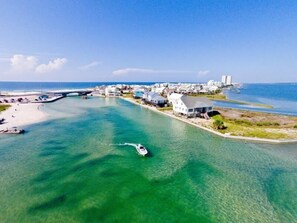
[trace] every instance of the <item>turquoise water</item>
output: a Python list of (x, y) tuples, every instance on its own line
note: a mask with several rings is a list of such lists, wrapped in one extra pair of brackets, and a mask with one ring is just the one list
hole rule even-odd
[[(56, 119), (27, 127), (28, 133), (17, 136), (0, 136), (0, 222), (270, 222), (297, 222), (297, 145), (279, 145), (259, 144), (223, 139), (181, 122), (118, 99), (93, 98), (89, 100), (82, 100), (78, 98), (66, 98), (54, 103), (45, 105), (45, 109)], [(114, 145), (126, 142), (144, 144), (150, 152), (150, 156), (146, 158), (138, 156), (134, 148)]]

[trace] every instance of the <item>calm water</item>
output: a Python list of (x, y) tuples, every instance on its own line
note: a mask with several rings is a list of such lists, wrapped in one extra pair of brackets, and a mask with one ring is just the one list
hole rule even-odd
[(282, 84), (244, 84), (240, 90), (240, 94), (237, 94), (231, 91), (226, 92), (228, 97), (235, 100), (244, 101), (255, 103), (266, 104), (273, 106), (273, 109), (259, 108), (246, 105), (235, 104), (231, 103), (220, 102), (216, 102), (217, 106), (225, 107), (229, 107), (243, 109), (267, 112), (284, 114), (297, 116), (297, 83), (284, 83)]
[[(67, 98), (52, 104), (47, 104), (45, 108), (54, 118), (56, 113), (59, 118), (28, 127), (29, 132), (19, 136), (0, 136), (0, 222), (268, 222), (297, 222), (297, 154), (296, 145), (280, 145), (256, 144), (223, 139), (176, 120), (152, 112), (119, 99), (93, 98), (89, 100), (82, 100), (78, 98)], [(139, 157), (134, 148), (113, 145), (127, 142), (144, 144), (152, 154), (147, 158)]]

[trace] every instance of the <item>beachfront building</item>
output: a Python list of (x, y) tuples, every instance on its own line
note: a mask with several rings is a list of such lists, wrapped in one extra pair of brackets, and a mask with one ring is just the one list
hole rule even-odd
[(109, 86), (105, 88), (105, 96), (110, 97), (116, 96), (120, 96), (121, 94), (120, 90), (116, 87), (114, 86)]
[(160, 87), (156, 87), (152, 88), (152, 90), (150, 91), (160, 94), (162, 94), (166, 88), (167, 87), (162, 87), (164, 86)]
[(178, 99), (173, 101), (173, 111), (175, 114), (179, 114), (184, 115), (188, 117), (196, 117), (198, 116), (205, 117), (204, 115), (213, 110), (213, 104), (208, 98), (200, 97), (196, 97), (183, 95), (183, 96)]
[(142, 98), (144, 102), (149, 103), (154, 105), (163, 106), (165, 105), (167, 101), (166, 98), (163, 97), (156, 93), (152, 92), (145, 92), (142, 97)]
[(174, 104), (176, 104), (179, 99), (184, 95), (182, 94), (177, 93), (173, 93), (169, 95), (168, 98), (168, 102), (173, 105)]
[(133, 92), (133, 96), (135, 99), (139, 99), (143, 97), (144, 92), (139, 90)]

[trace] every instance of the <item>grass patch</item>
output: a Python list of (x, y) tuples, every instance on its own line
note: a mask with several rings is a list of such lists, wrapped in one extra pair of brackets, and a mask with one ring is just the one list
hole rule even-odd
[(122, 94), (122, 97), (127, 98), (133, 98), (133, 93), (126, 93)]
[[(228, 133), (234, 136), (254, 137), (258, 138), (273, 139), (285, 139), (289, 137), (284, 133), (271, 131), (272, 127), (274, 129), (279, 126), (279, 123), (275, 122), (255, 122), (255, 123), (248, 120), (242, 119), (226, 119), (222, 116), (218, 114), (212, 117), (212, 120), (215, 122), (219, 121), (224, 123), (227, 128), (219, 130), (222, 133)], [(297, 129), (297, 124), (296, 127)]]
[(0, 105), (0, 112), (7, 110), (10, 106), (11, 105)]
[(286, 134), (282, 133), (270, 132), (264, 130), (266, 129), (255, 129), (248, 131), (244, 133), (244, 136), (249, 137), (265, 138), (270, 139), (282, 139), (287, 138)]
[(231, 121), (238, 125), (252, 126), (253, 124), (253, 123), (247, 120), (243, 119), (236, 119)]
[(160, 111), (172, 111), (173, 109), (173, 107), (169, 106), (168, 107), (164, 107), (156, 108)]
[(215, 120), (213, 121), (219, 120), (220, 121), (224, 121), (223, 117), (219, 114), (212, 116), (211, 119)]
[(227, 99), (226, 95), (222, 94), (197, 94), (191, 93), (193, 94), (189, 94), (189, 96), (200, 97), (205, 97), (211, 100), (225, 100), (223, 101), (227, 100)]
[(292, 128), (296, 128), (297, 130), (297, 125), (293, 125), (295, 126)]
[(256, 125), (259, 126), (280, 126), (280, 124), (276, 122), (257, 122)]

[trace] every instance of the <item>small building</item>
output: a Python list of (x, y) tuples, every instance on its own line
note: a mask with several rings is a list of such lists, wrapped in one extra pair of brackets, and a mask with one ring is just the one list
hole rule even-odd
[(146, 102), (154, 105), (163, 106), (165, 105), (167, 101), (166, 98), (163, 97), (156, 93), (152, 92), (147, 92), (143, 94), (142, 99)]
[(142, 91), (134, 91), (133, 96), (135, 99), (139, 99), (143, 97), (144, 92)]
[(105, 88), (105, 96), (109, 97), (120, 96), (121, 94), (120, 90), (116, 87), (114, 86), (109, 86)]
[(183, 96), (173, 102), (173, 112), (179, 114), (186, 115), (184, 116), (192, 117), (203, 116), (203, 114), (207, 113), (213, 110), (213, 103), (208, 98), (202, 97), (195, 97), (183, 95)]
[(172, 104), (177, 102), (183, 95), (184, 94), (175, 93), (173, 93), (169, 95), (168, 98), (169, 103), (171, 103)]

